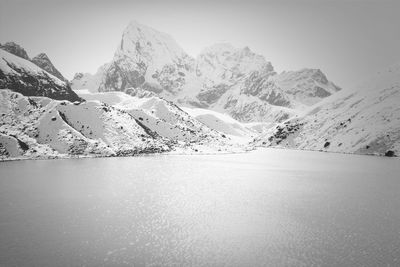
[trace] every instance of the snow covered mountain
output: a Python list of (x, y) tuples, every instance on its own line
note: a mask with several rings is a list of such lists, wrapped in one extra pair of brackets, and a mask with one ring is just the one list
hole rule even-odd
[(158, 93), (162, 95), (173, 95), (180, 91), (185, 83), (185, 78), (186, 74), (193, 66), (193, 61), (179, 46), (169, 35), (157, 31), (151, 28), (132, 21), (125, 30), (119, 45), (112, 61), (109, 65), (101, 82), (98, 91), (102, 92), (107, 91), (123, 91), (127, 88), (141, 88)]
[(212, 95), (206, 95), (207, 89), (215, 92), (215, 88), (220, 87), (228, 88), (231, 86), (236, 84), (242, 78), (254, 72), (270, 75), (275, 74), (273, 67), (263, 56), (254, 53), (247, 47), (239, 49), (234, 47), (230, 44), (226, 43), (220, 43), (204, 49), (196, 59), (196, 75), (202, 79), (202, 92), (197, 97), (198, 99), (210, 104), (219, 99), (212, 98)]
[(278, 126), (271, 132), (265, 134), (255, 141), (260, 145), (337, 152), (384, 155), (400, 155), (400, 63), (379, 73), (358, 87), (340, 92), (325, 99), (307, 111), (300, 117), (289, 120)]
[(34, 57), (35, 58), (30, 59), (27, 53), (24, 48), (14, 42), (8, 42), (3, 45), (0, 44), (0, 48), (14, 55), (30, 61), (49, 73), (61, 80), (62, 81), (67, 82), (69, 81), (65, 78), (63, 76), (55, 67), (52, 63), (51, 61), (45, 53), (41, 53)]
[(278, 88), (283, 91), (290, 100), (290, 103), (297, 108), (305, 108), (315, 104), (327, 97), (341, 90), (342, 89), (327, 79), (326, 75), (320, 69), (305, 69), (307, 68), (296, 71), (285, 71), (277, 75), (270, 77), (270, 81)]
[(257, 145), (351, 153), (390, 155), (400, 155), (400, 64), (382, 72), (361, 86), (353, 89), (343, 90), (330, 81), (320, 69), (305, 69), (276, 73), (271, 63), (248, 48), (236, 48), (224, 42), (207, 48), (195, 59), (188, 56), (170, 36), (133, 21), (127, 27), (112, 60), (99, 68), (96, 74), (77, 73), (71, 83), (63, 81), (63, 77), (45, 54), (41, 54), (31, 60), (25, 50), (14, 42), (0, 46), (0, 139), (0, 157), (67, 157), (73, 155), (91, 155), (108, 156), (131, 155), (142, 153), (172, 151), (181, 153), (231, 151), (242, 151)]
[[(68, 101), (59, 101), (44, 97), (27, 97), (9, 90), (0, 90), (0, 158), (42, 158), (84, 156), (124, 156), (148, 153), (174, 151), (181, 153), (212, 152), (238, 150), (243, 151), (242, 147), (234, 147), (230, 140), (222, 134), (204, 125), (171, 103), (155, 96), (137, 98), (121, 93), (99, 94), (103, 101), (93, 100), (72, 103)], [(113, 106), (105, 103), (115, 101)]]
[[(95, 94), (80, 92), (89, 101), (86, 101), (71, 90), (68, 83), (62, 81), (47, 71), (57, 71), (46, 55), (42, 54), (30, 61), (28, 56), (20, 46), (9, 45), (17, 56), (0, 48), (0, 94), (0, 158), (68, 157), (75, 155), (121, 156), (142, 153), (173, 151), (181, 153), (231, 151), (236, 149), (243, 152), (243, 147), (236, 146), (230, 137), (210, 128), (187, 113), (171, 102), (161, 98), (151, 91), (139, 88), (125, 88), (124, 92), (99, 93)], [(74, 83), (104, 85), (107, 81), (107, 75), (91, 75), (78, 74)], [(107, 64), (99, 68), (99, 73), (106, 73), (111, 65)], [(115, 98), (121, 100), (111, 104)]]
[(192, 58), (168, 35), (133, 21), (128, 25), (123, 34), (122, 39), (111, 62), (102, 67), (95, 75), (85, 74), (77, 74), (72, 83), (73, 90), (86, 89), (92, 92), (119, 91), (124, 91), (128, 88), (139, 88), (153, 92), (166, 99), (173, 101), (181, 106), (203, 108), (229, 114), (234, 118), (243, 122), (266, 121), (271, 122), (282, 121), (297, 114), (297, 110), (313, 104), (341, 89), (330, 82), (320, 70), (306, 69), (278, 74), (274, 70), (273, 65), (261, 55), (256, 54), (247, 47), (241, 48), (236, 48), (227, 43), (220, 43), (204, 49), (196, 59)]
[(81, 100), (77, 95), (70, 87), (68, 83), (61, 80), (35, 64), (29, 61), (29, 56), (26, 60), (27, 56), (23, 49), (18, 46), (20, 49), (13, 51), (16, 54), (23, 56), (24, 57), (17, 56), (6, 51), (0, 48), (0, 89), (10, 89), (27, 96), (46, 96), (54, 99), (74, 101), (79, 101)]

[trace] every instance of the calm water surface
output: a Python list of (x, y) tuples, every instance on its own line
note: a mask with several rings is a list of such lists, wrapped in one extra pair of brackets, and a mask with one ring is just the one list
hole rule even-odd
[(167, 155), (129, 158), (85, 159), (7, 162), (0, 164), (0, 266), (251, 266), (400, 266), (400, 161), (397, 159), (298, 151), (264, 149), (245, 154), (189, 156)]

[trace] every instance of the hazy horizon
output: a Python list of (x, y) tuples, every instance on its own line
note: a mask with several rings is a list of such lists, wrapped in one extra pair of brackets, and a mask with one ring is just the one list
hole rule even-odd
[(71, 80), (75, 72), (88, 72), (93, 73), (103, 64), (110, 61), (122, 35), (123, 30), (132, 19), (153, 28), (171, 35), (188, 54), (194, 57), (206, 47), (219, 42), (228, 42), (237, 47), (247, 46), (255, 52), (263, 55), (279, 73), (284, 70), (297, 70), (305, 67), (321, 69), (329, 79), (344, 88), (354, 85), (381, 69), (400, 61), (400, 34), (398, 30), (400, 4), (393, 1), (254, 1), (241, 2), (228, 0), (215, 2), (171, 1), (50, 1), (46, 0), (30, 1), (19, 1), (0, 0), (0, 43), (15, 41), (25, 48), (31, 58), (44, 51), (65, 77)]

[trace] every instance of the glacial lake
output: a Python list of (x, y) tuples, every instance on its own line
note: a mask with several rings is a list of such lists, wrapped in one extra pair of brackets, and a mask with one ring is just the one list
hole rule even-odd
[(22, 161), (0, 163), (0, 266), (298, 266), (400, 266), (400, 159), (273, 149), (261, 149), (250, 153), (222, 155), (159, 155), (142, 157)]

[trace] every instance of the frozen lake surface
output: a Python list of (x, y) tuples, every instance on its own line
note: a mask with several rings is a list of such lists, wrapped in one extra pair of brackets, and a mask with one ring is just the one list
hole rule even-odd
[(0, 266), (214, 266), (308, 266), (312, 265), (335, 266), (400, 266), (400, 163), (399, 159), (299, 151), (264, 149), (244, 154), (184, 156), (174, 155), (162, 155), (145, 157), (4, 162), (0, 164)]

